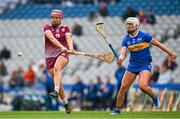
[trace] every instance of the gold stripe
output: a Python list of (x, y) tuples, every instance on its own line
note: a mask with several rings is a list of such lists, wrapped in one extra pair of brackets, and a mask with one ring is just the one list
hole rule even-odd
[(145, 48), (150, 46), (150, 43), (144, 42), (141, 43), (129, 46), (128, 47), (129, 50), (132, 51), (136, 51), (141, 50)]

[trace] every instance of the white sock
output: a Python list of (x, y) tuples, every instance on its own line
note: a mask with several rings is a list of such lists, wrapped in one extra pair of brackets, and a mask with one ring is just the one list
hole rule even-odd
[(59, 95), (58, 99), (59, 100), (57, 101), (62, 103), (62, 100)]
[(54, 90), (57, 91), (58, 95), (59, 93), (59, 89), (61, 88), (57, 85), (56, 84)]
[(64, 104), (67, 104), (68, 102), (66, 98), (65, 98), (62, 100)]

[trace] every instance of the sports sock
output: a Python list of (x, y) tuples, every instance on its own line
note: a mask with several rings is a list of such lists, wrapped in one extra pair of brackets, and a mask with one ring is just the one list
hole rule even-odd
[(64, 102), (62, 103), (67, 104), (68, 102), (66, 98), (65, 98), (61, 100)]
[(56, 85), (55, 86), (54, 90), (57, 91), (58, 95), (59, 93), (59, 91), (60, 87)]

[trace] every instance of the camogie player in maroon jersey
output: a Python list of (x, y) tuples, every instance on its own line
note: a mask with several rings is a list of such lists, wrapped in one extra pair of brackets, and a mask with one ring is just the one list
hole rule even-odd
[(46, 66), (51, 76), (54, 81), (54, 91), (48, 94), (52, 97), (58, 98), (59, 95), (61, 99), (62, 99), (67, 113), (70, 113), (71, 111), (70, 107), (69, 107), (67, 99), (66, 99), (64, 90), (62, 82), (62, 71), (63, 69), (68, 63), (69, 62), (67, 50), (73, 52), (74, 52), (72, 39), (71, 37), (71, 33), (68, 26), (64, 25), (61, 24), (63, 19), (63, 12), (60, 10), (52, 10), (51, 15), (51, 25), (45, 25), (44, 27), (45, 45), (45, 50)]

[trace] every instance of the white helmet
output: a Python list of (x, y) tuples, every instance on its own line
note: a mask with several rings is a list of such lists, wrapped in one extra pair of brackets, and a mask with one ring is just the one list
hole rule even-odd
[(139, 20), (138, 18), (134, 17), (128, 17), (126, 20), (126, 24), (129, 23), (133, 24), (133, 25), (136, 31), (137, 30), (138, 30), (140, 25)]

